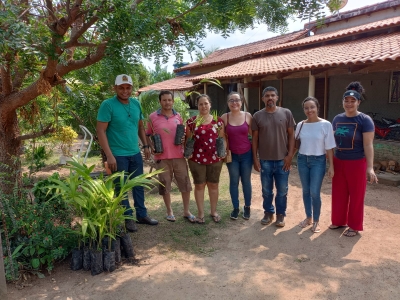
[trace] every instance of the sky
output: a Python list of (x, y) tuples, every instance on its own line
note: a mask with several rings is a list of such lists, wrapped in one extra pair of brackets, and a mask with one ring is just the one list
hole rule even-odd
[[(231, 35), (226, 39), (219, 35), (211, 33), (203, 40), (204, 49), (216, 49), (214, 48), (222, 49), (245, 44), (269, 38), (279, 35), (279, 33), (268, 32), (266, 24), (261, 24), (255, 28), (247, 30), (243, 33), (238, 31)], [(347, 4), (339, 12), (343, 12), (386, 1), (383, 0), (348, 0)], [(288, 32), (291, 32), (303, 29), (304, 25), (308, 21), (289, 20)], [(173, 72), (173, 64), (175, 60), (175, 56), (172, 56), (167, 64), (162, 65), (162, 67), (166, 67), (169, 72)], [(154, 69), (154, 64), (152, 60), (143, 59), (142, 62), (147, 68)], [(193, 62), (189, 54), (185, 52), (183, 60), (185, 62)], [(328, 8), (325, 12), (326, 15), (330, 15)], [(195, 59), (195, 55), (193, 54), (193, 59)]]

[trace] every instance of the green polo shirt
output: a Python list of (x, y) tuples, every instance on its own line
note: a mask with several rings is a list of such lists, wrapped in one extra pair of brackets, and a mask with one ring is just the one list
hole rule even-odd
[(111, 151), (114, 156), (129, 156), (134, 155), (140, 152), (138, 136), (138, 122), (143, 119), (142, 111), (138, 100), (134, 98), (129, 98), (129, 104), (124, 104), (119, 101), (116, 96), (103, 101), (98, 112), (97, 119), (98, 121), (108, 123), (106, 134)]

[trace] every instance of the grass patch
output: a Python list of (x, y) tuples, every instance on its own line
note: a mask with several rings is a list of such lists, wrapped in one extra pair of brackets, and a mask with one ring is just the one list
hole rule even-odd
[[(224, 166), (221, 173), (219, 191), (219, 198), (217, 210), (222, 218), (220, 223), (214, 223), (212, 219), (209, 215), (210, 207), (207, 190), (206, 189), (204, 206), (206, 225), (192, 224), (183, 218), (183, 208), (181, 195), (178, 189), (174, 186), (171, 193), (171, 198), (172, 206), (176, 220), (175, 222), (170, 222), (165, 219), (166, 215), (166, 211), (162, 196), (158, 195), (158, 190), (154, 193), (146, 193), (145, 198), (145, 202), (149, 216), (160, 221), (159, 226), (140, 226), (138, 232), (132, 235), (133, 239), (138, 244), (145, 249), (155, 247), (161, 252), (172, 258), (179, 257), (181, 252), (187, 252), (193, 254), (208, 256), (212, 255), (217, 249), (215, 245), (215, 240), (217, 236), (217, 229), (229, 227), (233, 225), (230, 219), (230, 214), (232, 210), (232, 206), (229, 193), (229, 175), (226, 167)], [(190, 210), (193, 215), (197, 215), (197, 208), (192, 191), (190, 202)]]

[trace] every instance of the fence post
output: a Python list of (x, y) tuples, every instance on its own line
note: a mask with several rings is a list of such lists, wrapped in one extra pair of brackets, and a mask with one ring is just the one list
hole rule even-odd
[(3, 253), (2, 244), (1, 233), (0, 236), (0, 299), (2, 299), (6, 300), (7, 298), (7, 290), (4, 265)]

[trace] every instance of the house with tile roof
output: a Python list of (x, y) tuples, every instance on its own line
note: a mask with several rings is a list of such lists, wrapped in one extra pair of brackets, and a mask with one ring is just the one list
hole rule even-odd
[[(297, 122), (305, 118), (300, 103), (308, 96), (315, 96), (321, 103), (320, 116), (332, 121), (335, 115), (343, 111), (341, 102), (346, 86), (352, 81), (360, 81), (366, 91), (364, 100), (360, 107), (363, 112), (373, 112), (375, 118), (385, 117), (397, 120), (400, 115), (400, 0), (389, 0), (336, 15), (327, 17), (322, 25), (317, 22), (311, 22), (305, 25), (303, 30), (252, 43), (216, 51), (201, 61), (192, 63), (173, 71), (191, 70), (188, 81), (196, 83), (205, 78), (214, 78), (220, 80), (225, 90), (205, 84), (200, 92), (209, 94), (213, 102), (213, 107), (221, 113), (227, 111), (226, 96), (230, 91), (243, 91), (247, 104), (245, 109), (252, 113), (264, 107), (261, 98), (261, 92), (267, 85), (278, 88), (281, 105), (291, 110)], [(392, 138), (400, 140), (400, 132)], [(161, 84), (162, 88), (168, 88), (167, 84)]]

